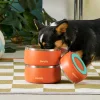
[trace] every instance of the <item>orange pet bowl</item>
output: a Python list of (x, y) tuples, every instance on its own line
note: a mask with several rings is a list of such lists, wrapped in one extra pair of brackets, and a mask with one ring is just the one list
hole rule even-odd
[(46, 67), (42, 66), (44, 67), (40, 66), (42, 67), (38, 66), (34, 66), (26, 65), (25, 68), (25, 79), (27, 82), (36, 83), (55, 83), (60, 81), (61, 79), (61, 71), (60, 66), (44, 66)]
[(42, 66), (53, 66), (58, 65), (61, 57), (61, 50), (53, 49), (41, 49), (34, 47), (30, 46), (26, 46), (28, 47), (25, 47), (24, 56), (24, 63), (29, 65)]
[(76, 83), (77, 83), (83, 80), (87, 77), (87, 69), (84, 63), (80, 57), (75, 53), (71, 52), (66, 53), (61, 59), (60, 62), (60, 66), (65, 75), (71, 82)]

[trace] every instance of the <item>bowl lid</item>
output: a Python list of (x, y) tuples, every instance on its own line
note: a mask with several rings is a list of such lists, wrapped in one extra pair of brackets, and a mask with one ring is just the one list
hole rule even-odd
[[(64, 60), (61, 61), (60, 65), (61, 69), (66, 78), (67, 77), (69, 80), (72, 82), (72, 80), (70, 80), (70, 78), (69, 78), (68, 73), (66, 71), (67, 70), (68, 66), (70, 67), (70, 70), (72, 68), (72, 70), (74, 70), (82, 75), (87, 75), (87, 68), (82, 59), (81, 59), (80, 56), (77, 54), (76, 53), (69, 52), (70, 54), (69, 55), (67, 54), (62, 57), (63, 60), (63, 57), (65, 57)], [(72, 64), (71, 65), (74, 65), (74, 69), (73, 69), (73, 67), (71, 67), (69, 66), (69, 63), (67, 67), (67, 63), (66, 62), (67, 60), (66, 60), (68, 56), (71, 56), (69, 57), (71, 59), (71, 62)], [(63, 64), (62, 63), (63, 63)]]

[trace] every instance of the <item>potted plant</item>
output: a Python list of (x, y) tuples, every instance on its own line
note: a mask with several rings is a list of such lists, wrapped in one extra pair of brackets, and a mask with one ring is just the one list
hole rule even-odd
[[(6, 40), (10, 40), (14, 43), (18, 44), (22, 43), (31, 44), (37, 44), (38, 31), (33, 21), (33, 19), (35, 19), (39, 21), (45, 25), (45, 24), (48, 25), (56, 20), (57, 19), (52, 18), (43, 8), (39, 6), (39, 2), (40, 4), (41, 0), (5, 0), (7, 1), (4, 0), (0, 1), (0, 29), (3, 33), (5, 37)], [(36, 15), (37, 13), (38, 15), (38, 16)]]

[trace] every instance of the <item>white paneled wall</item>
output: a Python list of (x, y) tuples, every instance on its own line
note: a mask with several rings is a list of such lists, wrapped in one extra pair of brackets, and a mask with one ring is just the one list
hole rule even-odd
[(84, 2), (84, 19), (93, 19), (100, 18), (100, 0), (83, 0)]
[[(74, 0), (43, 0), (43, 8), (45, 8), (45, 9), (50, 15), (58, 20), (65, 18), (72, 19), (74, 18)], [(84, 11), (83, 15), (83, 19), (93, 19), (100, 18), (100, 0), (83, 0), (84, 2), (83, 1), (84, 5), (84, 8), (83, 13)]]
[[(68, 18), (69, 13), (68, 8), (68, 0), (43, 0), (43, 7), (48, 13), (49, 14), (53, 17), (58, 20), (60, 20), (64, 18)], [(71, 0), (69, 0), (69, 1), (70, 1)]]

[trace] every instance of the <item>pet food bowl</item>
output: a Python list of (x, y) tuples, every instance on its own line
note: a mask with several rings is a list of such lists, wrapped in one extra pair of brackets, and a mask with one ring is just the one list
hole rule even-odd
[(59, 64), (59, 63), (61, 56), (61, 52), (60, 50), (48, 49), (41, 49), (35, 46), (27, 46), (25, 49), (24, 55), (25, 71), (25, 80), (32, 83), (55, 83), (60, 81), (61, 79), (61, 70)]
[(30, 46), (26, 46), (25, 49), (24, 56), (24, 60), (25, 64), (39, 66), (53, 66), (58, 65), (61, 57), (61, 50), (55, 49), (41, 49), (37, 47), (33, 46), (34, 47)]
[(25, 79), (27, 82), (36, 83), (41, 83), (39, 84), (44, 83), (56, 83), (60, 81), (61, 79), (61, 70), (59, 65), (57, 66), (44, 66), (46, 67), (42, 66), (41, 67), (39, 66), (25, 65)]
[(61, 59), (60, 62), (60, 66), (65, 75), (71, 82), (76, 83), (77, 83), (83, 80), (87, 77), (87, 69), (84, 63), (80, 57), (75, 53), (71, 52), (66, 53)]

